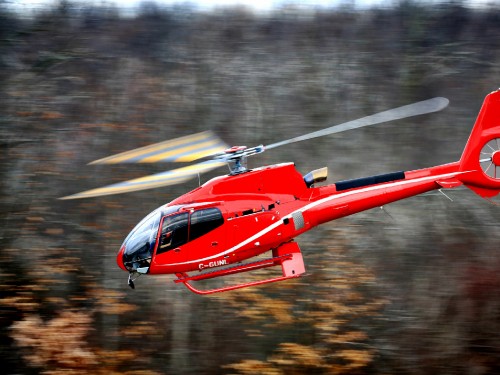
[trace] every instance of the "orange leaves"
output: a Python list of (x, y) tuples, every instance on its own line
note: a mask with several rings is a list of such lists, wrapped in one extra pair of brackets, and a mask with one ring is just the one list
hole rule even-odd
[(50, 283), (59, 282), (56, 277), (59, 276), (67, 275), (74, 272), (78, 272), (81, 261), (80, 259), (74, 256), (68, 256), (66, 250), (62, 248), (55, 248), (48, 250), (43, 250), (48, 254), (53, 255), (53, 257), (48, 258), (41, 262), (39, 266), (34, 269), (30, 270), (29, 274), (33, 277), (36, 278), (40, 286), (44, 286), (44, 281)]
[(64, 230), (61, 228), (49, 228), (45, 230), (45, 233), (51, 235), (55, 236), (59, 236), (64, 234)]
[(104, 314), (115, 315), (120, 315), (136, 310), (138, 306), (133, 305), (123, 302), (124, 297), (123, 293), (112, 290), (102, 289), (96, 289), (91, 292), (91, 298), (95, 298), (96, 311), (100, 312)]
[[(23, 355), (28, 363), (34, 366), (41, 366), (45, 368), (49, 368), (54, 367), (70, 369), (83, 369), (96, 364), (96, 356), (90, 349), (85, 342), (85, 338), (91, 328), (91, 320), (90, 315), (82, 312), (64, 311), (59, 316), (47, 322), (43, 322), (38, 315), (28, 315), (23, 319), (14, 323), (12, 327), (12, 336), (19, 347), (23, 348)], [(61, 339), (63, 335), (65, 339)]]
[[(92, 348), (86, 341), (88, 335), (92, 330), (92, 314), (86, 311), (78, 311), (64, 310), (56, 317), (46, 322), (41, 319), (39, 315), (34, 314), (26, 315), (22, 320), (15, 322), (11, 328), (13, 338), (17, 346), (22, 349), (22, 356), (31, 366), (43, 368), (43, 374), (86, 374), (90, 373), (103, 374), (122, 374), (123, 372), (118, 370), (123, 364), (132, 363), (137, 360), (137, 353), (130, 350), (124, 350), (110, 351)], [(158, 373), (147, 370), (135, 370), (128, 374), (154, 375)]]
[[(305, 373), (346, 374), (356, 371), (361, 371), (372, 363), (376, 351), (370, 344), (369, 324), (372, 317), (378, 315), (386, 301), (371, 297), (367, 291), (373, 284), (375, 279), (372, 273), (360, 263), (355, 262), (336, 248), (325, 244), (326, 251), (314, 258), (309, 257), (309, 272), (315, 276), (312, 282), (308, 283), (309, 278), (302, 278), (302, 283), (294, 283), (291, 289), (286, 288), (292, 283), (284, 283), (263, 288), (239, 291), (224, 297), (224, 302), (233, 305), (238, 309), (240, 315), (248, 319), (249, 323), (268, 321), (272, 317), (276, 323), (266, 326), (276, 329), (278, 325), (282, 328), (294, 329), (298, 326), (302, 327), (302, 335), (294, 342), (287, 341), (280, 343), (274, 352), (263, 361), (246, 360), (225, 367), (242, 374), (250, 374), (253, 365), (257, 372), (268, 374), (301, 374)], [(273, 293), (273, 288), (280, 288), (280, 294)], [(312, 343), (309, 338), (315, 338)]]
[(16, 115), (20, 117), (37, 117), (43, 120), (51, 120), (63, 118), (64, 116), (63, 114), (57, 111), (45, 111), (41, 112), (25, 111), (18, 111), (17, 110)]
[(157, 328), (153, 322), (147, 321), (136, 321), (132, 330), (128, 327), (122, 330), (120, 334), (126, 337), (136, 338), (147, 337), (151, 338), (151, 337), (160, 335)]
[(326, 340), (328, 342), (332, 344), (351, 344), (354, 342), (359, 342), (364, 341), (368, 339), (368, 335), (364, 332), (360, 331), (347, 331), (349, 332), (342, 333), (335, 335), (332, 336)]
[(40, 223), (45, 221), (46, 220), (42, 217), (38, 216), (30, 216), (26, 217), (26, 219), (28, 222), (36, 223)]
[(333, 356), (345, 363), (341, 366), (333, 366), (333, 368), (337, 368), (337, 373), (346, 373), (363, 368), (370, 364), (373, 358), (374, 354), (374, 350), (358, 350), (349, 349), (345, 350), (341, 350), (335, 353)]
[(100, 362), (107, 368), (115, 368), (124, 362), (130, 361), (134, 359), (136, 355), (133, 351), (127, 350), (110, 351), (104, 350), (96, 350), (96, 354), (98, 357)]
[(284, 372), (279, 369), (274, 367), (273, 365), (266, 362), (255, 360), (244, 360), (239, 363), (226, 366), (224, 368), (235, 370), (240, 374), (247, 375), (261, 374), (262, 375), (284, 375)]
[(64, 115), (59, 112), (53, 111), (44, 111), (40, 116), (42, 120), (49, 120), (58, 119), (64, 117)]
[(293, 343), (282, 343), (279, 348), (276, 354), (271, 357), (270, 362), (276, 365), (285, 366), (293, 368), (326, 368), (327, 366), (325, 362), (324, 351), (316, 349), (310, 346), (301, 345)]
[(0, 300), (0, 307), (4, 307), (13, 308), (23, 311), (27, 312), (34, 311), (39, 308), (39, 304), (35, 302), (31, 296), (25, 296), (19, 295), (21, 296), (17, 296), (7, 297)]
[(271, 375), (286, 374), (322, 373), (327, 374), (347, 374), (353, 371), (361, 369), (369, 365), (373, 358), (373, 351), (369, 350), (355, 350), (351, 349), (341, 350), (333, 353), (326, 349), (291, 343), (281, 343), (275, 354), (270, 357), (266, 362), (255, 360), (244, 360), (239, 363), (225, 366), (223, 367), (237, 371), (240, 374), (267, 374)]
[(238, 292), (239, 295), (236, 299), (240, 301), (240, 305), (245, 304), (246, 308), (239, 310), (238, 314), (243, 317), (251, 320), (266, 321), (271, 317), (279, 324), (290, 324), (294, 322), (291, 313), (293, 306), (291, 302), (266, 297), (254, 291), (243, 290)]

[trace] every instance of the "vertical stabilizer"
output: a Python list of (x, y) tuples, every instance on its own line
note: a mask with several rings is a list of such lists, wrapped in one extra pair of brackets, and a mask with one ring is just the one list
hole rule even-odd
[(485, 99), (479, 114), (460, 160), (460, 171), (467, 172), (459, 178), (465, 185), (484, 198), (489, 198), (497, 195), (500, 191), (500, 89), (487, 95)]

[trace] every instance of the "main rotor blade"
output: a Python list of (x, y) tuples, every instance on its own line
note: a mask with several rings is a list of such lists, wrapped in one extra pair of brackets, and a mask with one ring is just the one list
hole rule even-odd
[(201, 173), (204, 173), (227, 164), (227, 163), (210, 160), (204, 162), (148, 176), (122, 182), (107, 186), (86, 191), (65, 197), (59, 198), (63, 200), (87, 198), (101, 196), (125, 193), (173, 185), (182, 183), (192, 178)]
[(396, 108), (358, 119), (337, 125), (321, 130), (272, 144), (264, 147), (266, 150), (297, 142), (311, 139), (327, 135), (363, 127), (382, 123), (405, 118), (420, 115), (439, 111), (443, 109), (448, 105), (449, 101), (448, 99), (441, 97), (436, 97), (431, 99)]
[(128, 163), (144, 163), (167, 162), (189, 162), (218, 153), (229, 147), (211, 131), (203, 132), (174, 139), (150, 145), (104, 158), (92, 162), (89, 164), (105, 164)]

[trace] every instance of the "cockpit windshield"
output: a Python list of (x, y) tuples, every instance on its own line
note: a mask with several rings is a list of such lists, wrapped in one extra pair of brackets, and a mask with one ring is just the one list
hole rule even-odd
[(122, 259), (123, 265), (131, 272), (136, 271), (142, 273), (146, 273), (151, 264), (152, 258), (156, 247), (157, 247), (156, 254), (161, 254), (173, 249), (176, 249), (188, 242), (196, 239), (206, 234), (222, 225), (224, 221), (222, 213), (220, 209), (215, 207), (196, 210), (189, 210), (189, 212), (179, 212), (183, 206), (179, 206), (161, 207), (155, 210), (145, 217), (131, 232), (127, 237), (122, 245), (123, 253)]
[(161, 207), (155, 210), (148, 215), (132, 230), (123, 243), (122, 247), (124, 247), (123, 260), (124, 266), (130, 271), (135, 271), (139, 268), (145, 267), (149, 267), (156, 243), (156, 239), (161, 218), (166, 215), (170, 214), (179, 210), (181, 206), (174, 206), (170, 207)]

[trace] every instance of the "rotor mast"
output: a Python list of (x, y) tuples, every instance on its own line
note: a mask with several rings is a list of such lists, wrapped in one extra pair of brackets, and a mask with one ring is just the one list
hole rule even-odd
[(225, 150), (221, 153), (214, 156), (214, 159), (227, 162), (228, 168), (229, 166), (230, 175), (235, 175), (247, 172), (247, 159), (248, 157), (265, 151), (265, 147), (263, 145), (259, 145), (259, 146), (248, 148), (245, 146), (234, 146)]

